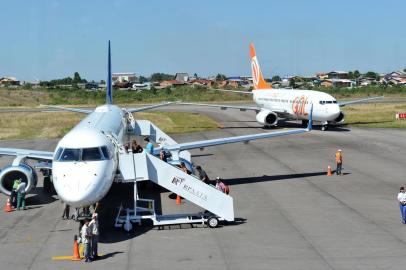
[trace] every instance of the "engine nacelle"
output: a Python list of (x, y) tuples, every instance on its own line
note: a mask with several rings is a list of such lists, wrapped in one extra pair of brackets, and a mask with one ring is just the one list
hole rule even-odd
[(261, 110), (256, 116), (256, 118), (257, 122), (263, 125), (269, 126), (273, 126), (277, 124), (278, 120), (278, 118), (277, 114), (271, 111), (265, 110)]
[(343, 112), (341, 111), (339, 115), (334, 121), (334, 122), (338, 124), (342, 124), (344, 122), (345, 116)]
[(26, 164), (22, 163), (17, 166), (10, 165), (1, 170), (0, 175), (0, 191), (6, 195), (10, 195), (13, 185), (14, 180), (21, 178), (26, 184), (26, 193), (28, 193), (32, 188), (36, 187), (37, 183), (37, 174), (35, 170), (30, 166)]

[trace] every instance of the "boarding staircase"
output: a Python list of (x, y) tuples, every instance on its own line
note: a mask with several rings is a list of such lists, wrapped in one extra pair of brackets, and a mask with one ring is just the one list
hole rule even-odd
[(177, 167), (161, 160), (153, 155), (149, 154), (144, 151), (143, 153), (131, 154), (133, 153), (119, 153), (119, 164), (122, 177), (122, 182), (133, 182), (149, 180), (176, 194), (227, 221), (234, 221), (233, 198), (217, 189), (213, 186), (205, 183), (193, 175), (188, 175)]

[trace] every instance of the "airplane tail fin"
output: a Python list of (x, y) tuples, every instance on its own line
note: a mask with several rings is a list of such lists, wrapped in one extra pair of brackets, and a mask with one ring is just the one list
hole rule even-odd
[(112, 90), (112, 82), (111, 63), (111, 52), (110, 45), (110, 41), (109, 39), (108, 46), (108, 72), (106, 86), (106, 104), (111, 104), (113, 103)]
[(253, 42), (252, 44), (251, 42), (250, 47), (251, 67), (254, 89), (272, 89), (271, 85), (268, 85), (264, 79), (262, 72), (259, 66), (255, 50)]

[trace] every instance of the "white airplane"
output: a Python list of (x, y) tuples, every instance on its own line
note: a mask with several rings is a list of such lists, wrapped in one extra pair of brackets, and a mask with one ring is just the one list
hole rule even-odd
[[(0, 191), (8, 195), (10, 194), (13, 182), (16, 178), (21, 178), (27, 184), (26, 193), (37, 186), (37, 177), (36, 168), (47, 168), (52, 170), (53, 184), (57, 193), (62, 200), (72, 206), (77, 207), (87, 206), (99, 201), (106, 195), (115, 179), (117, 174), (119, 158), (119, 148), (123, 143), (123, 137), (129, 124), (128, 119), (132, 117), (131, 113), (150, 109), (171, 104), (166, 103), (139, 108), (123, 109), (113, 104), (112, 99), (111, 58), (109, 41), (108, 48), (108, 73), (106, 95), (106, 104), (92, 110), (58, 107), (53, 108), (87, 114), (85, 118), (59, 141), (54, 152), (9, 148), (0, 148), (0, 155), (16, 157), (12, 163), (0, 171)], [(189, 149), (194, 149), (223, 144), (238, 142), (246, 142), (253, 140), (307, 132), (311, 130), (311, 121), (306, 129), (302, 129), (247, 135), (177, 144), (163, 147), (165, 150), (178, 151)], [(30, 159), (34, 160), (48, 162), (49, 166), (39, 165), (29, 165), (26, 161)], [(159, 153), (160, 148), (155, 148), (154, 153)]]
[(250, 47), (251, 67), (254, 89), (252, 92), (232, 90), (225, 90), (215, 89), (221, 91), (249, 94), (252, 94), (254, 101), (259, 107), (221, 105), (197, 103), (180, 103), (186, 105), (195, 105), (215, 107), (219, 107), (224, 110), (229, 108), (232, 109), (238, 109), (242, 111), (250, 110), (256, 112), (256, 121), (266, 127), (276, 126), (280, 118), (289, 119), (302, 120), (303, 127), (307, 125), (309, 120), (309, 108), (308, 104), (313, 104), (313, 120), (322, 123), (322, 130), (327, 130), (328, 126), (340, 124), (344, 123), (344, 114), (340, 108), (347, 105), (357, 103), (378, 99), (383, 97), (374, 97), (363, 99), (344, 102), (338, 102), (335, 98), (328, 94), (323, 92), (310, 90), (272, 89), (271, 85), (268, 85), (265, 81), (261, 71), (253, 44), (251, 42)]

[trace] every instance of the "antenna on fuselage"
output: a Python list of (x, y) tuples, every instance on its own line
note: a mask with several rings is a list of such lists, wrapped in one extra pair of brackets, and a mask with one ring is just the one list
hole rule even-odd
[(110, 39), (108, 42), (108, 70), (106, 88), (106, 104), (111, 104), (113, 103), (112, 92), (112, 82), (111, 63), (111, 54), (110, 43)]

